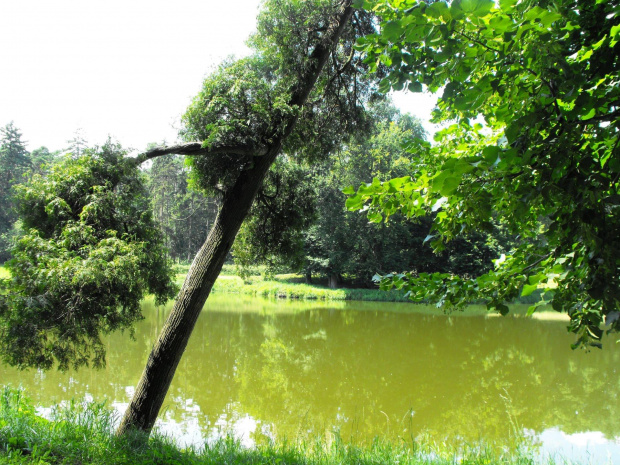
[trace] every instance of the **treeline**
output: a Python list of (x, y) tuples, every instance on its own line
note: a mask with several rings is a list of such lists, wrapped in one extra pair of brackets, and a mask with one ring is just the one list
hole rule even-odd
[[(394, 214), (388, 222), (369, 223), (367, 216), (346, 210), (344, 188), (359, 185), (373, 178), (376, 182), (406, 176), (413, 159), (406, 149), (425, 140), (426, 135), (418, 119), (401, 113), (384, 101), (375, 105), (369, 112), (368, 132), (322, 162), (302, 165), (285, 156), (277, 162), (265, 181), (257, 200), (233, 247), (230, 260), (235, 263), (240, 276), (248, 276), (259, 264), (268, 276), (280, 272), (301, 272), (309, 282), (319, 277), (331, 287), (344, 285), (373, 286), (372, 276), (398, 270), (409, 270), (419, 272), (448, 272), (460, 275), (477, 275), (488, 270), (507, 242), (495, 228), (452, 241), (441, 253), (434, 253), (428, 243), (431, 238), (431, 216), (412, 222)], [(202, 244), (217, 214), (221, 198), (217, 191), (204, 192), (191, 176), (191, 168), (180, 156), (157, 157), (143, 172), (143, 181), (150, 196), (153, 214), (165, 236), (165, 245), (173, 262), (190, 262)], [(12, 196), (15, 186), (37, 175), (44, 176), (51, 165), (63, 157), (77, 157), (93, 153), (78, 133), (64, 151), (50, 152), (45, 146), (29, 152), (19, 130), (10, 123), (0, 130), (0, 263), (9, 259), (11, 243), (19, 234), (19, 222)]]
[[(210, 225), (217, 213), (217, 199), (206, 197), (188, 187), (187, 170), (180, 157), (169, 156), (156, 159), (149, 168), (144, 170), (143, 180), (151, 199), (153, 214), (165, 235), (165, 244), (171, 258), (178, 263), (191, 260), (206, 237)], [(63, 150), (51, 152), (47, 147), (41, 147), (30, 152), (20, 130), (12, 122), (0, 129), (0, 264), (10, 258), (11, 243), (20, 235), (20, 224), (14, 199), (16, 186), (29, 181), (35, 176), (46, 176), (51, 166), (65, 157), (77, 158), (95, 153), (97, 148), (88, 148), (88, 144), (78, 131)], [(114, 145), (110, 140), (107, 145)]]
[(45, 147), (41, 147), (30, 152), (26, 149), (26, 143), (22, 138), (22, 134), (12, 121), (0, 129), (0, 264), (10, 258), (10, 246), (14, 237), (18, 234), (17, 221), (17, 215), (13, 201), (13, 187), (35, 174), (41, 174), (45, 172), (45, 166), (52, 162), (57, 153), (52, 153)]
[(244, 224), (233, 247), (232, 254), (242, 276), (255, 264), (267, 265), (267, 273), (295, 270), (304, 273), (308, 282), (317, 276), (326, 279), (331, 288), (345, 284), (365, 287), (374, 285), (372, 276), (394, 271), (407, 270), (419, 273), (447, 272), (465, 276), (477, 276), (492, 267), (492, 260), (500, 255), (510, 244), (498, 226), (489, 224), (489, 229), (452, 240), (440, 253), (434, 253), (429, 243), (432, 238), (431, 228), (433, 217), (425, 217), (413, 222), (400, 215), (393, 215), (388, 222), (370, 222), (367, 216), (346, 210), (344, 190), (349, 186), (359, 187), (370, 180), (374, 183), (408, 175), (415, 156), (406, 150), (417, 144), (426, 144), (426, 134), (419, 120), (407, 114), (402, 114), (384, 100), (369, 109), (370, 125), (364, 136), (352, 141), (324, 162), (310, 166), (301, 166), (285, 156), (276, 163), (258, 196), (250, 216)]

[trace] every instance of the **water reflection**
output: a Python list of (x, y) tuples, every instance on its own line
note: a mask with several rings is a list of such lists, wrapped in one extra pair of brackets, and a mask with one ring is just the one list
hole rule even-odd
[[(185, 442), (200, 443), (204, 437), (214, 438), (232, 431), (249, 444), (264, 437), (338, 434), (344, 439), (365, 443), (377, 435), (409, 438), (423, 434), (434, 440), (492, 441), (506, 445), (525, 432), (549, 444), (556, 440), (568, 444), (581, 433), (600, 434), (592, 444), (614, 442), (620, 435), (620, 378), (617, 371), (620, 353), (610, 339), (603, 351), (571, 351), (565, 322), (436, 314), (427, 311), (410, 314), (410, 305), (386, 304), (278, 302), (214, 295), (200, 318), (165, 403), (159, 427)], [(121, 410), (129, 400), (168, 310), (145, 304), (146, 319), (137, 328), (135, 341), (120, 333), (107, 339), (108, 367), (103, 370), (65, 373), (30, 371), (23, 372), (0, 367), (1, 384), (24, 385), (37, 404), (46, 407), (67, 399), (90, 397), (103, 400)]]

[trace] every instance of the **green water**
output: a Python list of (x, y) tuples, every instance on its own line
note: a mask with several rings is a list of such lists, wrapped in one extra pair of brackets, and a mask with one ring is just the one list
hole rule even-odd
[[(551, 450), (577, 448), (584, 444), (614, 458), (620, 457), (620, 401), (619, 350), (611, 337), (606, 340), (605, 349), (588, 352), (570, 350), (571, 338), (563, 321), (505, 317), (446, 315), (424, 308), (412, 313), (413, 305), (386, 303), (308, 303), (213, 295), (200, 318), (165, 403), (159, 427), (186, 442), (198, 443), (204, 439), (232, 432), (248, 443), (267, 437), (335, 437), (366, 443), (377, 435), (406, 439), (422, 435), (436, 442), (485, 441), (505, 445), (524, 434)], [(64, 373), (18, 370), (0, 366), (0, 384), (23, 385), (41, 410), (72, 398), (105, 400), (121, 412), (126, 405), (169, 309), (156, 308), (146, 303), (144, 309), (146, 318), (137, 328), (135, 341), (120, 333), (107, 339), (107, 369)]]

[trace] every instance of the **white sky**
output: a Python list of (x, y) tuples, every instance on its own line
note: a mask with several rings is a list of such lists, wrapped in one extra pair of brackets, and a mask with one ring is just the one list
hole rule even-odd
[[(232, 54), (239, 56), (248, 52), (243, 42), (254, 29), (259, 0), (229, 0), (225, 2), (209, 0), (0, 0), (0, 127), (12, 121), (22, 132), (30, 151), (45, 144), (50, 150), (64, 149), (79, 127), (90, 145), (103, 143), (109, 134), (127, 147), (142, 149), (150, 142), (175, 141), (181, 116), (194, 95), (199, 91), (203, 77), (225, 57)], [(395, 100), (403, 111), (410, 111), (426, 121), (434, 101), (430, 96), (396, 95)]]

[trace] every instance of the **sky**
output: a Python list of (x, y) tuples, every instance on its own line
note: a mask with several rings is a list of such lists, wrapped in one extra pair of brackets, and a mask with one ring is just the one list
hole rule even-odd
[[(66, 148), (78, 129), (89, 144), (101, 144), (110, 136), (127, 147), (142, 151), (148, 143), (175, 142), (180, 124), (180, 117), (199, 90), (203, 79), (223, 59), (231, 55), (240, 56), (249, 53), (244, 41), (254, 30), (260, 0), (229, 0), (225, 2), (208, 0), (53, 0), (1, 0), (0, 9), (0, 127), (12, 121), (21, 131), (30, 151), (43, 145), (54, 151)], [(404, 111), (409, 111), (427, 122), (435, 99), (431, 96), (418, 94), (394, 95), (395, 103)]]

